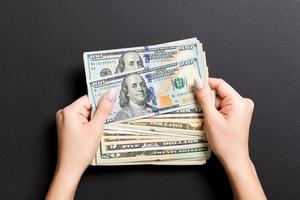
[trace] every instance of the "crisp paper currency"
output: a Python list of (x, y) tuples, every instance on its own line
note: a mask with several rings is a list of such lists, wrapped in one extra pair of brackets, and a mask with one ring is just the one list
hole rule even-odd
[(154, 165), (181, 165), (179, 166), (186, 165), (202, 165), (206, 164), (206, 160), (202, 160), (188, 161), (178, 161), (174, 160), (176, 161), (170, 160), (172, 161), (159, 162), (155, 162), (151, 164)]
[(122, 73), (121, 75), (105, 77), (102, 79), (88, 83), (89, 94), (92, 101), (93, 109), (94, 111), (100, 97), (106, 92), (113, 89), (117, 92), (116, 102), (113, 107), (112, 111), (106, 121), (106, 124), (116, 122), (129, 121), (135, 119), (156, 115), (182, 109), (194, 107), (196, 106), (193, 92), (194, 79), (197, 78), (202, 77), (200, 69), (204, 67), (198, 63), (198, 58), (177, 62), (170, 64), (151, 68), (147, 70), (140, 70), (128, 73)]
[[(146, 118), (130, 121), (132, 122), (123, 122), (124, 124), (128, 124), (133, 123), (133, 124), (141, 122), (153, 122), (158, 123), (158, 126), (163, 126), (159, 123), (166, 123), (166, 127), (168, 122), (186, 123), (191, 123), (201, 126), (199, 125), (203, 125), (204, 119), (197, 116), (192, 116), (188, 118), (181, 118), (183, 117), (175, 118), (177, 117), (169, 118)], [(176, 128), (175, 126), (174, 128)], [(172, 127), (172, 124), (171, 125)]]
[[(113, 134), (109, 133), (108, 136), (102, 138), (106, 138), (106, 142), (111, 141), (126, 141), (135, 142), (139, 140), (146, 141), (155, 139), (165, 140), (169, 138), (181, 138), (186, 135), (180, 134), (174, 136), (171, 134), (167, 133), (160, 134), (160, 130), (152, 130), (148, 131), (144, 130), (139, 130), (142, 132), (132, 134), (132, 132), (128, 133), (121, 133)], [(159, 118), (164, 120), (177, 119), (175, 120), (182, 119), (199, 119), (203, 118), (203, 114), (199, 108), (198, 110), (192, 109), (185, 109), (189, 111), (184, 113), (182, 110), (176, 112), (181, 112), (181, 114), (174, 114), (176, 113), (169, 114), (157, 115), (151, 118), (154, 119)], [(181, 158), (183, 159), (160, 161), (149, 162), (147, 161), (135, 161), (127, 162), (123, 161), (120, 163), (116, 162), (112, 164), (108, 162), (108, 165), (112, 165), (141, 164), (158, 164), (163, 162), (167, 164), (174, 165), (179, 163), (179, 165), (184, 165), (184, 162), (191, 166), (193, 161), (188, 159), (195, 159), (193, 158)], [(200, 43), (201, 49), (198, 55), (202, 58), (198, 59), (201, 60), (203, 66), (205, 66), (203, 72), (204, 76), (202, 78), (203, 81), (208, 82), (208, 68), (206, 63), (205, 52), (202, 51), (202, 46)], [(169, 43), (165, 43), (166, 46), (171, 46), (176, 44), (178, 46), (180, 42), (185, 45), (189, 42), (195, 42), (195, 40), (186, 40), (173, 42)], [(99, 148), (97, 154), (98, 160), (94, 158), (93, 164), (99, 165), (98, 161), (99, 161), (100, 150)], [(125, 130), (127, 131), (131, 131), (135, 132), (135, 129), (140, 127), (133, 127)], [(124, 71), (135, 69), (133, 68), (129, 68), (125, 66)], [(118, 131), (119, 127), (114, 127), (111, 131)], [(94, 71), (96, 76), (100, 76), (98, 72)], [(197, 136), (193, 136), (194, 139), (199, 138), (198, 134)], [(195, 160), (196, 162), (198, 161), (202, 162), (207, 160)], [(107, 164), (107, 162), (102, 162), (102, 166)], [(127, 59), (118, 60), (123, 62)], [(158, 46), (162, 47), (161, 43), (160, 45), (155, 45), (156, 47)], [(142, 67), (148, 68), (148, 66), (144, 66)], [(161, 56), (162, 55), (166, 52), (162, 52)], [(120, 51), (120, 49), (113, 51)], [(121, 73), (120, 71), (117, 73)]]
[(131, 152), (113, 153), (102, 153), (98, 154), (96, 163), (97, 162), (108, 162), (112, 163), (117, 162), (130, 162), (134, 161), (161, 160), (180, 159), (185, 158), (193, 158), (206, 159), (209, 155), (209, 149), (206, 145), (202, 147), (191, 148), (183, 149), (172, 149), (170, 150), (166, 149), (162, 150), (140, 151)]
[(206, 159), (202, 160), (172, 160), (154, 161), (145, 161), (135, 162), (131, 162), (125, 163), (127, 162), (119, 163), (92, 163), (92, 165), (97, 166), (97, 165), (106, 166), (115, 166), (132, 165), (168, 165), (202, 165), (206, 164)]
[[(145, 123), (142, 125), (137, 125), (123, 124), (119, 124), (118, 127), (115, 127), (110, 130), (114, 131), (112, 130), (118, 131), (123, 130), (130, 131), (134, 131), (138, 130), (142, 133), (147, 133), (150, 135), (156, 135), (173, 136), (180, 137), (180, 136), (184, 137), (189, 136), (187, 137), (194, 136), (202, 136), (204, 135), (204, 131), (202, 130), (191, 130), (181, 129), (166, 127), (162, 127), (152, 126), (153, 127), (146, 126), (150, 124), (151, 123)], [(189, 125), (185, 123), (186, 127), (189, 127)]]
[(176, 61), (189, 59), (191, 58), (198, 57), (201, 63), (205, 63), (202, 56), (203, 52), (201, 43), (197, 39), (194, 38), (190, 39), (151, 46), (136, 47), (119, 49), (99, 51), (87, 52), (83, 54), (85, 69), (86, 76), (87, 80), (94, 80), (98, 79), (102, 77), (129, 71), (135, 70), (141, 68), (146, 68), (168, 64)]
[(203, 113), (192, 113), (188, 114), (166, 114), (158, 115), (147, 119), (203, 119), (204, 117)]
[[(182, 134), (177, 132), (164, 132), (160, 130), (160, 131), (154, 129), (150, 130), (145, 130), (147, 129), (142, 130), (143, 127), (136, 127), (133, 125), (125, 125), (127, 124), (120, 126), (118, 123), (118, 127), (116, 126), (110, 126), (104, 129), (106, 131), (110, 131), (110, 133), (104, 133), (108, 136), (126, 135), (141, 136), (151, 136), (149, 137), (156, 136), (168, 136), (183, 137), (190, 136), (183, 133)], [(197, 136), (199, 136), (199, 134), (194, 135)]]
[[(205, 146), (209, 143), (205, 142), (198, 142), (194, 144), (188, 144), (184, 145), (184, 144), (171, 145), (166, 145), (167, 143), (163, 141), (155, 142), (142, 142), (141, 140), (138, 144), (135, 140), (130, 146), (130, 141), (126, 141), (128, 142), (128, 144), (121, 145), (123, 144), (117, 145), (119, 148), (120, 149), (112, 150), (114, 145), (109, 145), (112, 146), (108, 149), (109, 146), (107, 145), (102, 145), (102, 149), (101, 153), (103, 154), (112, 153), (121, 153), (128, 152), (126, 153), (133, 152), (137, 152), (144, 151), (144, 152), (148, 151), (167, 150), (187, 149), (198, 148)], [(136, 148), (133, 147), (136, 146)], [(127, 150), (126, 148), (127, 146)]]
[(146, 140), (159, 139), (157, 138), (151, 138), (153, 137), (149, 138), (147, 135), (147, 137), (139, 138), (133, 138), (135, 137), (130, 138), (116, 137), (103, 137), (103, 141), (106, 142), (111, 142), (126, 141), (135, 141)]
[(192, 147), (203, 146), (203, 144), (207, 144), (207, 140), (203, 138), (195, 139), (181, 139), (181, 140), (174, 138), (176, 139), (161, 140), (157, 139), (153, 140), (141, 141), (134, 141), (106, 142), (102, 142), (101, 146), (102, 148), (102, 153), (123, 152), (128, 152), (146, 150), (169, 149), (173, 148), (171, 149), (187, 148)]
[(188, 136), (190, 137), (184, 136), (175, 137), (169, 136), (160, 136), (162, 135), (156, 136), (135, 136), (131, 135), (133, 136), (102, 136), (104, 142), (109, 142), (126, 141), (131, 141), (148, 140), (154, 140), (154, 139), (162, 141), (169, 140), (171, 137), (171, 139), (175, 139), (180, 140), (184, 138), (185, 139), (198, 139), (204, 136)]
[(139, 137), (140, 136), (159, 137), (186, 137), (186, 135), (181, 135), (177, 133), (172, 133), (152, 130), (153, 131), (135, 129), (134, 126), (130, 126), (129, 128), (123, 127), (109, 126), (107, 130), (107, 128), (103, 130), (103, 133), (102, 133), (104, 137), (107, 136), (135, 136)]
[(201, 123), (180, 122), (168, 122), (142, 121), (140, 122), (129, 122), (126, 124), (119, 124), (118, 127), (121, 128), (125, 128), (138, 129), (148, 131), (154, 131), (158, 132), (161, 131), (167, 133), (172, 133), (175, 135), (179, 133), (185, 134), (188, 135), (197, 135), (204, 134), (203, 129), (203, 124)]

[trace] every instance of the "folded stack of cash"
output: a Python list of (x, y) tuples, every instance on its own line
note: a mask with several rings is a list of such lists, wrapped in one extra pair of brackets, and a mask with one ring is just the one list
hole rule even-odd
[(157, 45), (89, 52), (83, 54), (89, 99), (92, 104), (93, 113), (95, 112), (99, 98), (105, 93), (112, 90), (116, 92), (116, 101), (106, 122), (97, 152), (91, 164), (96, 165), (140, 165), (144, 164), (163, 165), (200, 165), (205, 164), (210, 155), (210, 150), (203, 129), (203, 116), (196, 102), (193, 87), (195, 78), (200, 78), (203, 82), (208, 82), (208, 70), (202, 44), (195, 38), (191, 38)]

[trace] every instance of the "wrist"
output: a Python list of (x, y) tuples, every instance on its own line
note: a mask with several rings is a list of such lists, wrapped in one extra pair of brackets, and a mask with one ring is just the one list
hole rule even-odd
[(83, 173), (81, 170), (76, 170), (70, 167), (62, 166), (57, 166), (55, 172), (55, 177), (59, 179), (67, 184), (73, 185), (77, 185)]
[(229, 179), (231, 186), (232, 186), (234, 199), (266, 199), (264, 192), (262, 188), (258, 177), (256, 171), (255, 167), (253, 163), (250, 158), (248, 159), (242, 159), (242, 160), (224, 164), (224, 167)]
[(75, 194), (75, 192), (81, 177), (81, 174), (75, 173), (74, 172), (70, 170), (65, 168), (61, 168), (57, 166), (51, 185), (47, 194), (46, 199), (49, 200), (56, 199), (54, 200), (67, 199), (73, 199)]
[(250, 158), (248, 157), (244, 158), (243, 158), (236, 160), (227, 160), (222, 162), (222, 163), (224, 167), (228, 174), (229, 173), (237, 173), (241, 172), (252, 171), (254, 168), (254, 166)]

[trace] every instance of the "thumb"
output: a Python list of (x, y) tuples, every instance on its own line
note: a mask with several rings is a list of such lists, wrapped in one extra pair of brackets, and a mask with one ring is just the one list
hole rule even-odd
[(93, 117), (90, 122), (91, 126), (95, 128), (98, 131), (102, 131), (103, 128), (107, 118), (112, 108), (115, 101), (116, 96), (116, 92), (113, 90), (112, 90), (102, 95), (102, 96), (99, 101), (97, 107), (96, 111)]
[(201, 108), (205, 117), (208, 119), (212, 119), (216, 117), (219, 113), (217, 109), (215, 107), (215, 103), (211, 95), (211, 90), (208, 84), (204, 84), (202, 80), (199, 78), (194, 80), (195, 90), (198, 101)]

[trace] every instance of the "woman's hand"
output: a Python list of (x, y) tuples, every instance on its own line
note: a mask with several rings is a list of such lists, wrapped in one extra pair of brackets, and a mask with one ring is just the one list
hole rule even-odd
[[(250, 124), (254, 106), (253, 100), (241, 97), (231, 86), (221, 79), (210, 78), (209, 81), (210, 88), (208, 85), (204, 85), (200, 82), (195, 80), (196, 92), (200, 106), (202, 109), (205, 117), (204, 118), (205, 129), (207, 133), (207, 137), (210, 145), (213, 151), (224, 164), (235, 162), (236, 163), (249, 160), (248, 141)], [(217, 91), (216, 104), (212, 100), (210, 90), (211, 89)]]
[(91, 105), (86, 95), (80, 98), (65, 108), (58, 111), (56, 115), (58, 138), (58, 157), (55, 175), (47, 195), (47, 199), (73, 199), (75, 191), (81, 176), (91, 162), (100, 143), (101, 131), (115, 101), (115, 92), (110, 92), (103, 95), (99, 101), (95, 114), (90, 121), (91, 109)]
[[(249, 129), (254, 106), (253, 100), (241, 97), (231, 86), (221, 79), (209, 78), (209, 85), (204, 84), (200, 79), (195, 80), (196, 94), (201, 108), (202, 108), (204, 115), (204, 126), (209, 144), (212, 150), (220, 160), (224, 167), (228, 175), (233, 191), (235, 199), (254, 199), (258, 200), (266, 198), (258, 178), (253, 164), (250, 159), (248, 147)], [(213, 101), (210, 88), (216, 91), (217, 95), (215, 102)]]

